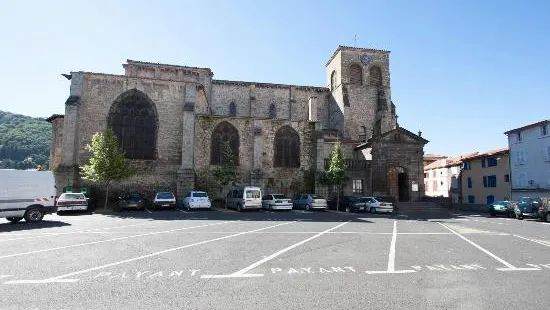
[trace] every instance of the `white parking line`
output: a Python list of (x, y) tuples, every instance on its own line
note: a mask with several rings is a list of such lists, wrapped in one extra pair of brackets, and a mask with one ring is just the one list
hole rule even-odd
[(395, 252), (397, 233), (397, 222), (395, 219), (393, 225), (392, 239), (391, 239), (389, 255), (388, 260), (388, 265), (387, 270), (383, 271), (365, 271), (365, 273), (370, 274), (394, 274), (409, 273), (413, 273), (417, 271), (413, 270), (395, 270)]
[(15, 257), (34, 254), (64, 249), (103, 243), (115, 241), (128, 239), (159, 234), (167, 233), (189, 229), (205, 227), (216, 225), (224, 224), (229, 222), (217, 222), (219, 223), (208, 224), (196, 226), (179, 228), (170, 230), (155, 232), (146, 233), (135, 235), (115, 238), (97, 241), (83, 243), (57, 247), (39, 250), (6, 255), (0, 257), (0, 259)]
[(502, 264), (506, 266), (506, 268), (497, 268), (497, 270), (504, 271), (519, 271), (538, 270), (542, 270), (538, 268), (520, 268), (516, 267), (499, 257), (467, 238), (462, 235), (449, 227), (447, 225), (438, 222), (438, 224), (444, 227), (451, 232), (472, 245), (491, 257), (493, 258)]
[(146, 211), (151, 214), (152, 213), (154, 212), (150, 211), (148, 208), (145, 208)]
[(69, 283), (76, 282), (80, 279), (66, 279), (66, 278), (86, 273), (93, 271), (123, 264), (159, 255), (183, 249), (216, 241), (222, 240), (239, 236), (253, 232), (260, 231), (284, 225), (290, 224), (295, 222), (286, 222), (262, 228), (234, 234), (222, 237), (207, 240), (183, 246), (172, 248), (125, 260), (82, 270), (58, 276), (41, 280), (16, 280), (4, 282), (4, 284), (28, 284), (32, 283), (35, 284), (58, 283)]
[(333, 230), (337, 229), (350, 222), (351, 221), (347, 221), (336, 226), (321, 232), (313, 236), (303, 240), (279, 251), (260, 260), (238, 271), (228, 275), (202, 275), (201, 278), (232, 278), (255, 277), (260, 277), (264, 274), (247, 274), (247, 272), (267, 262), (280, 255), (301, 245), (312, 240), (321, 236)]
[(533, 242), (547, 247), (550, 247), (550, 242), (541, 240), (533, 239), (524, 237), (517, 235), (512, 235), (518, 238)]

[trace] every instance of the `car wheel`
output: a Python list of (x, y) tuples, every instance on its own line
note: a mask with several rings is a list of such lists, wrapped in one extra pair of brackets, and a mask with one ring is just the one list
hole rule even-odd
[(32, 208), (28, 210), (27, 211), (24, 217), (26, 222), (30, 222), (32, 223), (41, 221), (44, 215), (44, 212), (41, 210), (37, 208)]
[(345, 210), (348, 214), (349, 213), (351, 212), (351, 208), (348, 206), (346, 206)]
[(516, 212), (515, 217), (516, 215), (516, 219), (521, 220), (523, 219), (523, 216), (521, 214), (517, 214)]
[(242, 212), (242, 208), (240, 204), (237, 205), (237, 210), (238, 212)]
[(493, 217), (497, 216), (496, 215), (496, 213), (492, 211), (491, 210), (490, 215)]
[(376, 212), (376, 208), (372, 207), (371, 206), (370, 212), (373, 214), (377, 213)]
[(543, 218), (545, 222), (550, 222), (550, 212), (548, 212), (544, 218)]
[(311, 207), (309, 206), (311, 205), (307, 204), (305, 206), (305, 210), (308, 211), (309, 211)]
[(268, 211), (273, 211), (273, 205), (269, 205), (268, 209), (270, 210)]
[(23, 219), (22, 217), (9, 217), (7, 218), (6, 218), (9, 222), (13, 223), (17, 223)]

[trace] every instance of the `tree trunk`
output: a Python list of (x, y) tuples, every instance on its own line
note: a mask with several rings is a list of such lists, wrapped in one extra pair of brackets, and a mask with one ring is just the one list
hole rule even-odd
[(341, 186), (337, 185), (336, 187), (337, 191), (337, 199), (336, 197), (337, 202), (336, 200), (337, 206), (336, 211), (339, 212), (339, 199), (340, 189), (339, 187)]
[(109, 194), (109, 190), (110, 182), (108, 182), (106, 188), (106, 193), (105, 198), (103, 211), (105, 212), (107, 207)]

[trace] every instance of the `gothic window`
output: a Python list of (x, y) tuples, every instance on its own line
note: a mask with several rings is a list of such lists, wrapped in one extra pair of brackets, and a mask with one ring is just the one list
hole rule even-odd
[(336, 71), (333, 71), (331, 74), (331, 82), (330, 87), (331, 91), (335, 89), (336, 87), (337, 79), (336, 75)]
[(350, 84), (355, 85), (362, 85), (362, 67), (356, 64), (352, 64), (350, 67)]
[(276, 119), (277, 115), (276, 108), (274, 104), (271, 104), (269, 107), (269, 112), (268, 110), (269, 118), (274, 119)]
[(382, 76), (380, 67), (376, 66), (372, 66), (369, 71), (369, 84), (371, 85), (378, 86), (382, 86)]
[(236, 104), (233, 102), (232, 101), (229, 105), (229, 115), (232, 116), (236, 116), (237, 112), (236, 109)]
[(211, 140), (211, 158), (210, 163), (213, 165), (218, 165), (222, 163), (223, 157), (222, 146), (224, 142), (228, 141), (233, 155), (235, 159), (235, 164), (238, 165), (239, 163), (239, 147), (240, 143), (239, 138), (239, 134), (237, 130), (233, 125), (226, 121), (221, 121), (215, 128), (212, 133)]
[(158, 122), (156, 110), (152, 101), (142, 92), (135, 89), (121, 94), (114, 102), (109, 113), (108, 120), (109, 127), (113, 130), (119, 142), (121, 148), (128, 159), (155, 159)]
[(288, 126), (283, 126), (277, 131), (275, 135), (274, 146), (274, 167), (300, 167), (300, 139), (298, 134), (292, 127)]

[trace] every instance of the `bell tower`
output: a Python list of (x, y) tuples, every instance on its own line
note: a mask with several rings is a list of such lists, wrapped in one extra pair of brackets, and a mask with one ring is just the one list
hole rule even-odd
[(395, 108), (391, 102), (391, 93), (389, 67), (389, 51), (343, 46), (339, 46), (326, 65), (327, 71), (327, 84), (331, 92), (328, 111), (328, 126), (341, 132), (344, 139), (361, 141), (367, 139), (373, 135), (379, 135), (396, 128)]

